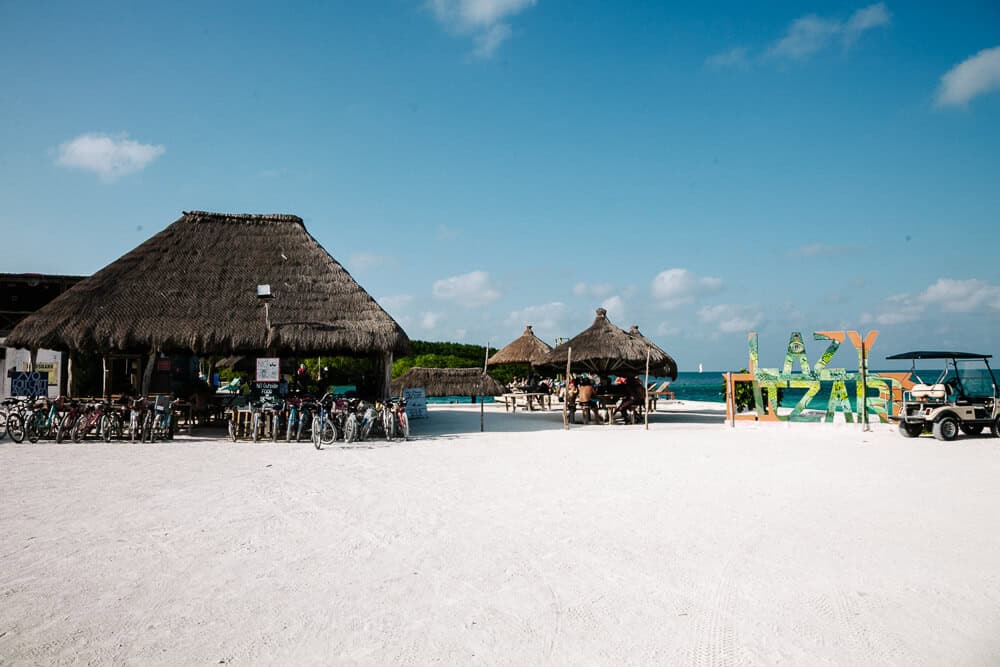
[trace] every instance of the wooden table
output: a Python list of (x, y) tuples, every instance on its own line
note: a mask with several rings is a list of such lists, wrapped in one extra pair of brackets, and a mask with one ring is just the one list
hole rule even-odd
[(537, 402), (538, 409), (551, 409), (551, 399), (552, 395), (550, 393), (522, 392), (516, 392), (512, 393), (504, 394), (498, 397), (503, 400), (505, 405), (505, 411), (516, 412), (518, 401), (523, 399), (524, 409), (531, 411), (535, 410), (534, 406)]

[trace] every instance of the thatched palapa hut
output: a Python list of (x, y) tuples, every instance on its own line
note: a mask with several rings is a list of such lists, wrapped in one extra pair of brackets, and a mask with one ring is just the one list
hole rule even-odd
[[(306, 229), (301, 218), (293, 215), (228, 214), (191, 211), (145, 242), (64, 293), (20, 323), (9, 335), (7, 344), (31, 349), (46, 348), (95, 353), (138, 353), (154, 355), (159, 352), (188, 352), (199, 355), (233, 355), (314, 356), (324, 354), (380, 355), (386, 365), (386, 384), (393, 354), (406, 353), (410, 339), (400, 327)], [(268, 302), (258, 298), (257, 285), (270, 285), (272, 297)]]
[(607, 310), (598, 307), (593, 324), (575, 337), (553, 349), (544, 359), (544, 365), (557, 372), (565, 369), (569, 356), (572, 372), (592, 372), (601, 376), (620, 375), (637, 375), (645, 373), (647, 356), (649, 351), (649, 370), (652, 375), (666, 376), (676, 380), (677, 366), (672, 357), (641, 335), (635, 326), (632, 332), (627, 332), (612, 324), (607, 318)]
[(542, 362), (546, 356), (553, 348), (533, 334), (532, 325), (527, 325), (523, 333), (516, 339), (498, 351), (488, 359), (487, 366), (493, 366), (507, 364), (525, 364), (536, 365)]
[(504, 387), (480, 368), (428, 368), (414, 367), (391, 382), (392, 394), (397, 396), (406, 388), (424, 388), (426, 396), (496, 396), (505, 393)]

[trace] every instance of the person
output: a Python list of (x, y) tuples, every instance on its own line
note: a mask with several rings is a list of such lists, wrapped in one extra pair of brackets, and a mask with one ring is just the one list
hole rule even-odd
[(599, 412), (599, 406), (596, 397), (596, 388), (589, 380), (585, 379), (580, 381), (580, 385), (578, 389), (577, 401), (578, 405), (582, 408), (585, 422), (592, 416), (596, 422), (601, 423), (601, 418)]
[(567, 383), (564, 389), (563, 397), (565, 401), (567, 410), (569, 423), (575, 423), (575, 413), (577, 404), (578, 390), (575, 381), (571, 378)]
[(620, 413), (624, 423), (635, 423), (638, 413), (639, 408), (642, 404), (644, 397), (644, 391), (642, 386), (636, 377), (630, 376), (622, 383), (624, 386), (624, 391), (615, 409), (615, 413)]
[(305, 363), (300, 363), (296, 373), (296, 383), (301, 389), (307, 386), (309, 377), (308, 372), (304, 364)]

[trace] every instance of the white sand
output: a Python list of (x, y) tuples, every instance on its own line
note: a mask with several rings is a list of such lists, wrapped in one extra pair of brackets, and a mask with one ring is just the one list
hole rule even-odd
[(868, 434), (848, 425), (722, 425), (720, 413), (674, 404), (651, 428), (583, 426), (564, 433), (558, 413), (509, 415), (489, 407), (486, 434), (478, 434), (478, 408), (433, 406), (431, 420), (415, 422), (415, 442), (318, 451), (308, 444), (238, 444), (182, 440), (170, 444), (0, 445), (0, 663), (270, 664), (594, 664), (990, 665), (1000, 663), (1000, 439), (980, 438), (945, 444), (929, 439), (906, 441), (885, 425)]

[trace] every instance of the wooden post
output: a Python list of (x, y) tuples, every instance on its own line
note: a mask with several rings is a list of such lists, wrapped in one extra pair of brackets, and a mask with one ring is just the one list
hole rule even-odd
[(480, 428), (481, 432), (484, 432), (484, 403), (482, 399), (483, 387), (485, 379), (489, 356), (490, 343), (488, 342), (486, 348), (483, 371), (480, 382), (479, 390), (480, 398), (479, 396), (480, 404)]
[(866, 372), (867, 364), (867, 358), (866, 341), (862, 339), (860, 348), (861, 354), (861, 371), (862, 393), (859, 409), (862, 411), (861, 420), (863, 424), (863, 431), (867, 432), (871, 430), (867, 410), (867, 376)]
[(73, 396), (73, 354), (71, 350), (67, 354), (67, 373), (66, 396), (71, 397)]
[(109, 372), (107, 356), (102, 354), (102, 396), (104, 400), (108, 400), (110, 391), (109, 382)]
[(149, 393), (153, 370), (157, 359), (157, 352), (154, 348), (150, 353), (146, 366), (143, 373), (143, 379), (141, 393), (143, 397), (147, 397)]
[(651, 348), (647, 348), (645, 372), (645, 382), (644, 380), (645, 390), (644, 412), (645, 420), (645, 430), (648, 430), (649, 420), (649, 381), (648, 383), (649, 372), (650, 356)]
[(564, 386), (565, 388), (564, 395), (563, 408), (564, 430), (568, 430), (569, 426), (568, 417), (568, 396), (571, 367), (572, 348), (571, 346), (567, 348), (567, 361)]
[(391, 351), (383, 355), (383, 374), (382, 381), (383, 385), (382, 392), (382, 398), (387, 398), (391, 396), (391, 379), (393, 359), (393, 354)]
[(34, 372), (36, 367), (37, 359), (37, 354), (38, 350), (35, 348), (31, 348), (29, 352), (29, 365), (28, 372)]

